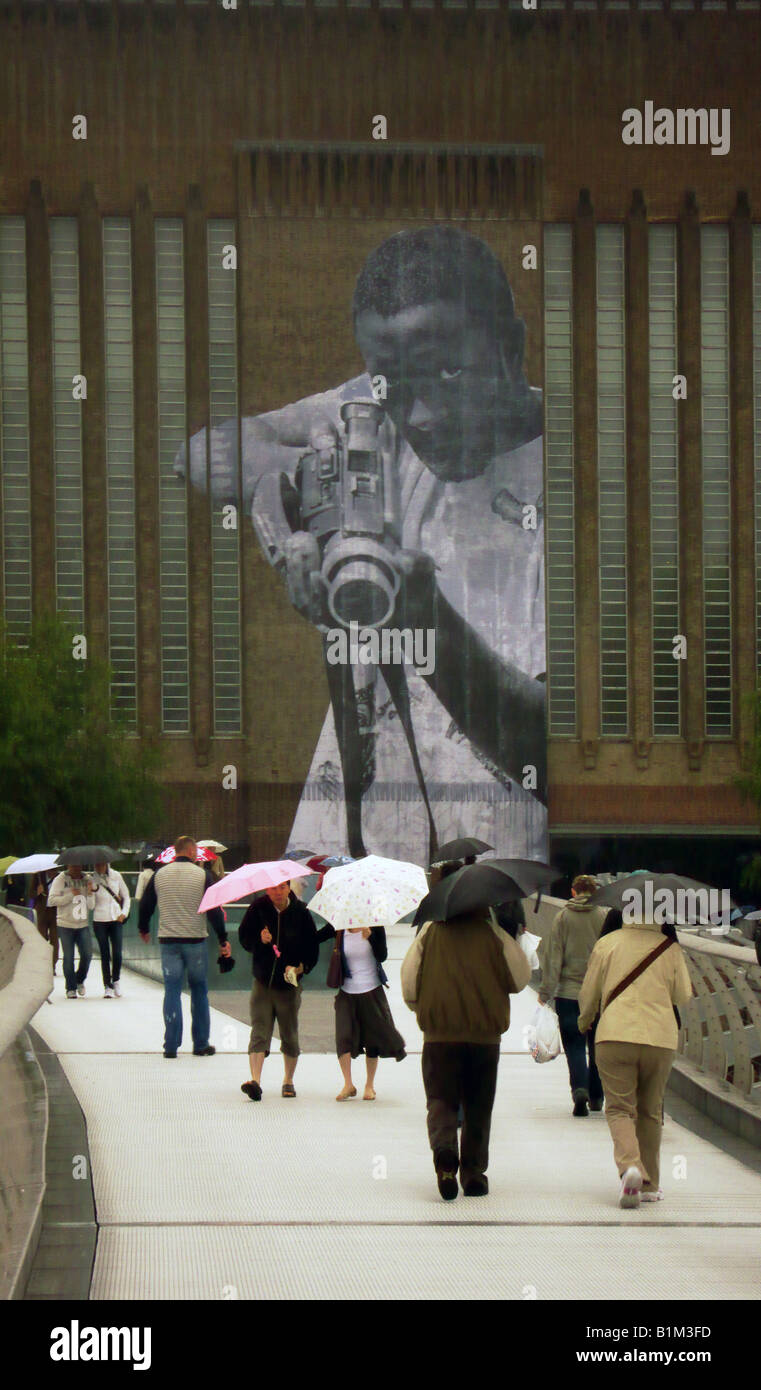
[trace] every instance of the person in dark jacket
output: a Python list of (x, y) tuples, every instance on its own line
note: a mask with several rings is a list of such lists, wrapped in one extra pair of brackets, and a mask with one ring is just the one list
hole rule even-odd
[(262, 1095), (261, 1074), (265, 1057), (269, 1055), (274, 1025), (277, 1020), (284, 1063), (283, 1097), (295, 1098), (293, 1079), (299, 1054), (298, 1019), (302, 990), (301, 979), (315, 967), (319, 954), (317, 930), (310, 912), (291, 891), (289, 881), (266, 890), (265, 895), (250, 905), (240, 925), (238, 942), (253, 956), (253, 985), (251, 997), (251, 1031), (249, 1045), (251, 1080), (242, 1084), (241, 1089), (251, 1100), (259, 1101)]
[(54, 870), (48, 870), (40, 873), (35, 879), (33, 891), (34, 908), (37, 928), (41, 936), (51, 945), (53, 954), (53, 973), (56, 974), (59, 955), (59, 944), (57, 928), (57, 913), (55, 907), (49, 907), (47, 903), (49, 889), (53, 879), (56, 875)]
[(389, 983), (382, 964), (389, 956), (385, 929), (381, 926), (336, 930), (328, 924), (318, 932), (318, 942), (335, 936), (339, 953), (341, 981), (335, 1000), (336, 1050), (345, 1084), (335, 1100), (344, 1101), (356, 1097), (357, 1091), (352, 1081), (351, 1064), (364, 1050), (366, 1056), (366, 1082), (363, 1100), (376, 1100), (374, 1081), (379, 1057), (393, 1057), (400, 1062), (406, 1055), (404, 1040), (396, 1028), (384, 991)]

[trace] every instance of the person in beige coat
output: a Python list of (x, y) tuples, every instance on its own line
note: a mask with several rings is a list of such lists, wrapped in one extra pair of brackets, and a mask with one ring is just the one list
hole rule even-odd
[[(621, 1180), (620, 1206), (637, 1207), (641, 1201), (657, 1201), (663, 1197), (658, 1181), (664, 1093), (678, 1042), (678, 1027), (674, 1007), (687, 1003), (693, 994), (687, 966), (673, 927), (662, 928), (652, 923), (627, 924), (599, 940), (592, 951), (579, 997), (579, 1031), (586, 1032), (600, 1014), (596, 1030), (596, 1058), (605, 1093), (606, 1115), (614, 1147), (614, 1157)], [(660, 945), (665, 949), (608, 1004), (613, 992)]]

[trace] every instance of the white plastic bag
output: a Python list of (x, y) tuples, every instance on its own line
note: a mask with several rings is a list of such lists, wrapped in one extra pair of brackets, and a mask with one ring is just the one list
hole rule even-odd
[(550, 1005), (539, 1004), (534, 1014), (531, 1024), (526, 1026), (526, 1036), (527, 1046), (535, 1062), (542, 1063), (554, 1060), (562, 1050), (562, 1044), (558, 1020), (555, 1011)]
[(541, 969), (537, 953), (537, 948), (541, 938), (525, 930), (518, 938), (518, 942), (527, 958), (531, 967), (532, 971)]

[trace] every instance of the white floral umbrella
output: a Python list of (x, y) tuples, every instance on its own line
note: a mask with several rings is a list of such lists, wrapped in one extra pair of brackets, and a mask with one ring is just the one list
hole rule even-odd
[(321, 889), (310, 901), (309, 908), (319, 914), (337, 930), (345, 930), (352, 927), (390, 926), (415, 909), (429, 889), (423, 869), (411, 863), (370, 855), (351, 863), (327, 870)]

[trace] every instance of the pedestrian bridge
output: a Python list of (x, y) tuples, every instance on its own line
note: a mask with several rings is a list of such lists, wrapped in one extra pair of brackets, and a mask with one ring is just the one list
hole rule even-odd
[[(264, 1066), (262, 1103), (252, 1104), (239, 1090), (248, 1075), (246, 1026), (226, 1013), (212, 1010), (213, 1058), (192, 1056), (187, 998), (183, 1049), (175, 1062), (163, 1059), (162, 986), (127, 970), (121, 999), (104, 1000), (95, 960), (84, 1000), (66, 1001), (61, 975), (55, 977), (51, 1004), (41, 1004), (2, 1061), (17, 1048), (3, 1166), (40, 1165), (27, 1190), (38, 1202), (27, 1233), (15, 1232), (16, 1277), (3, 1294), (38, 1299), (78, 1296), (95, 1300), (351, 1299), (734, 1300), (760, 1297), (761, 1166), (755, 1093), (736, 1100), (748, 1115), (745, 1140), (699, 1116), (681, 1096), (669, 1096), (662, 1151), (663, 1202), (623, 1212), (605, 1116), (573, 1119), (565, 1061), (536, 1065), (525, 1050), (523, 1030), (536, 1004), (532, 987), (513, 1000), (512, 1024), (504, 1040), (492, 1132), (488, 1197), (440, 1200), (427, 1140), (420, 1064), (421, 1034), (401, 999), (398, 973), (412, 930), (404, 925), (389, 931), (390, 1004), (410, 1054), (404, 1062), (380, 1061), (375, 1102), (334, 1102), (342, 1080), (334, 1054), (304, 1053), (296, 1071), (297, 1100), (281, 1099), (282, 1063), (276, 1051)], [(46, 1104), (49, 1110), (47, 1153), (31, 1138), (20, 1154), (17, 1133)], [(1, 988), (20, 957), (6, 936), (0, 938)], [(22, 951), (39, 965), (41, 941), (30, 926)], [(713, 1080), (717, 1106), (726, 1102), (727, 1083)], [(705, 1030), (708, 1045), (717, 1046), (713, 1021)]]

